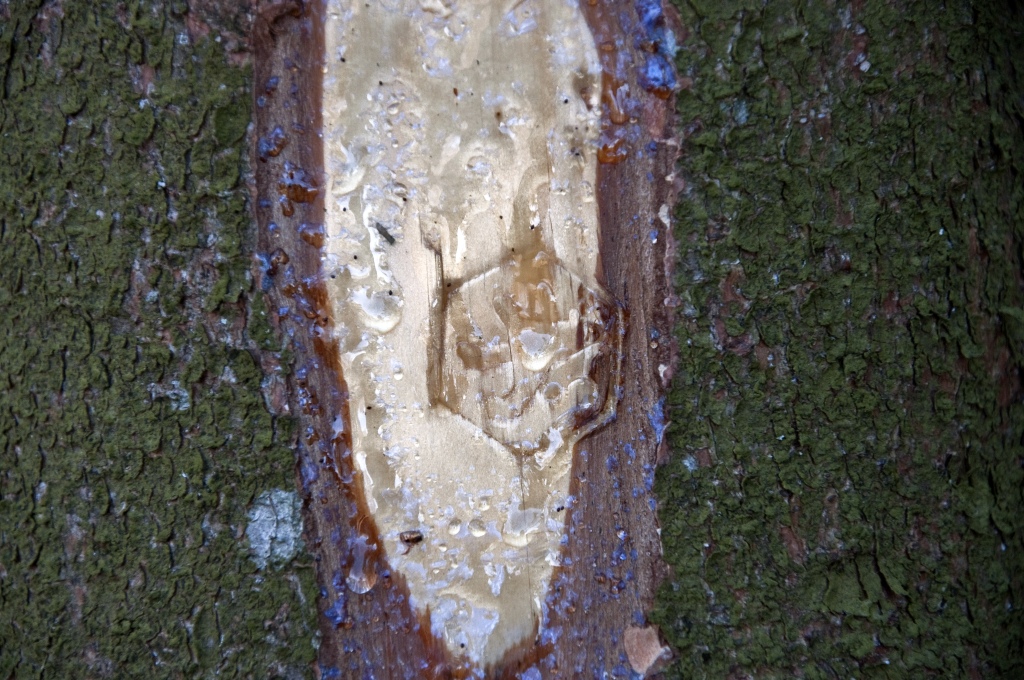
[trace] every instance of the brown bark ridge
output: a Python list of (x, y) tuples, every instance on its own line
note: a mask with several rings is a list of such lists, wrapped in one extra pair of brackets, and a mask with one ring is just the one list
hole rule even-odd
[[(292, 401), (301, 422), (301, 443), (297, 456), (297, 480), (304, 497), (305, 537), (316, 559), (321, 637), (319, 677), (570, 677), (585, 673), (645, 671), (627, 651), (626, 630), (644, 627), (657, 585), (664, 574), (652, 489), (657, 456), (665, 427), (661, 396), (673, 362), (670, 276), (673, 248), (666, 214), (675, 199), (671, 173), (678, 146), (672, 141), (670, 27), (658, 2), (583, 2), (582, 7), (599, 48), (604, 70), (602, 128), (598, 190), (603, 283), (629, 315), (623, 340), (623, 374), (617, 420), (579, 442), (574, 453), (571, 492), (576, 504), (567, 509), (567, 543), (549, 590), (538, 635), (509, 652), (498, 668), (480, 669), (452, 656), (410, 605), (405, 581), (390, 569), (351, 460), (347, 396), (319, 266), (324, 209), (321, 129), (323, 10), (321, 3), (277, 2), (260, 7), (254, 31), (255, 166), (259, 277), (277, 307), (273, 317), (293, 350)], [(346, 587), (346, 577), (359, 569), (370, 590), (357, 594)]]

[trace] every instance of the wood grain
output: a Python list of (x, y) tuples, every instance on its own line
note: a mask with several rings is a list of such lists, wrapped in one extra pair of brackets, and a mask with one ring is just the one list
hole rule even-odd
[[(256, 135), (252, 151), (259, 232), (257, 271), (272, 304), (271, 316), (292, 351), (291, 403), (301, 425), (295, 476), (303, 494), (306, 541), (316, 561), (321, 632), (319, 677), (516, 677), (534, 667), (543, 678), (624, 673), (630, 667), (623, 641), (625, 630), (646, 625), (645, 615), (664, 572), (652, 486), (664, 422), (662, 412), (663, 380), (673, 364), (671, 266), (674, 255), (669, 228), (658, 215), (674, 205), (672, 170), (676, 155), (668, 85), (649, 77), (668, 18), (653, 10), (655, 3), (612, 2), (592, 4), (584, 0), (582, 6), (600, 49), (605, 69), (604, 147), (597, 191), (602, 236), (603, 285), (627, 310), (621, 397), (616, 421), (579, 442), (574, 456), (571, 492), (577, 501), (568, 513), (568, 542), (550, 588), (540, 634), (509, 653), (499, 667), (481, 671), (453, 658), (430, 632), (429, 621), (410, 609), (406, 585), (387, 565), (351, 459), (346, 388), (336, 350), (320, 267), (320, 240), (314, 237), (323, 217), (321, 120), (323, 27), (320, 3), (278, 2), (261, 6), (254, 26)], [(348, 591), (344, 577), (360, 557), (376, 577), (376, 585), (363, 595)]]

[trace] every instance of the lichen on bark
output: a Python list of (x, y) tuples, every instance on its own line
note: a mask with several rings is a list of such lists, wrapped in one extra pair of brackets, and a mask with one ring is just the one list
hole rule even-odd
[(679, 41), (682, 200), (677, 208), (680, 367), (672, 394), (671, 462), (660, 473), (658, 488), (665, 554), (674, 574), (661, 591), (654, 617), (678, 653), (672, 674), (681, 677), (1016, 677), (1022, 673), (1024, 541), (1020, 423), (1024, 423), (1019, 366), (1023, 351), (1021, 250), (1024, 227), (1021, 14), (998, 3), (807, 3), (691, 1), (680, 6), (689, 34)]
[(0, 330), (0, 677), (303, 677), (315, 655), (315, 590), (308, 555), (260, 570), (251, 558), (245, 535), (247, 509), (260, 493), (274, 489), (294, 490), (291, 420), (273, 414), (262, 390), (280, 382), (273, 369), (279, 344), (269, 333), (263, 301), (253, 293), (250, 271), (253, 230), (245, 182), (250, 93), (245, 55), (182, 3), (0, 2), (0, 214), (0, 304), (5, 322)]

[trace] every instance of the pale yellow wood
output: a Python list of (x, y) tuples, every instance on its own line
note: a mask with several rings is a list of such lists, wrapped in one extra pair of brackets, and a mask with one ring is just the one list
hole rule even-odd
[[(323, 121), (327, 236), (323, 256), (350, 399), (353, 450), (364, 490), (392, 566), (405, 576), (415, 608), (430, 608), (432, 629), (457, 654), (487, 664), (535, 632), (564, 532), (573, 446), (582, 435), (613, 417), (621, 311), (597, 283), (599, 230), (594, 196), (602, 71), (595, 43), (576, 2), (331, 1), (327, 7)], [(347, 578), (356, 592), (373, 587), (374, 576), (357, 568)]]

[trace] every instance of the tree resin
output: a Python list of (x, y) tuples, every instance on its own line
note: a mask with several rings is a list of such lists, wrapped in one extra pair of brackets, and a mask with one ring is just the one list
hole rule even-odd
[(576, 2), (391, 0), (368, 3), (330, 0), (325, 21), (323, 128), (326, 215), (322, 257), (343, 371), (349, 390), (353, 455), (390, 564), (405, 577), (415, 609), (430, 612), (430, 628), (454, 654), (482, 664), (497, 662), (508, 649), (538, 633), (546, 592), (563, 543), (574, 447), (580, 438), (614, 417), (624, 334), (624, 312), (599, 283), (599, 227), (595, 197), (601, 117), (602, 67), (597, 47)]

